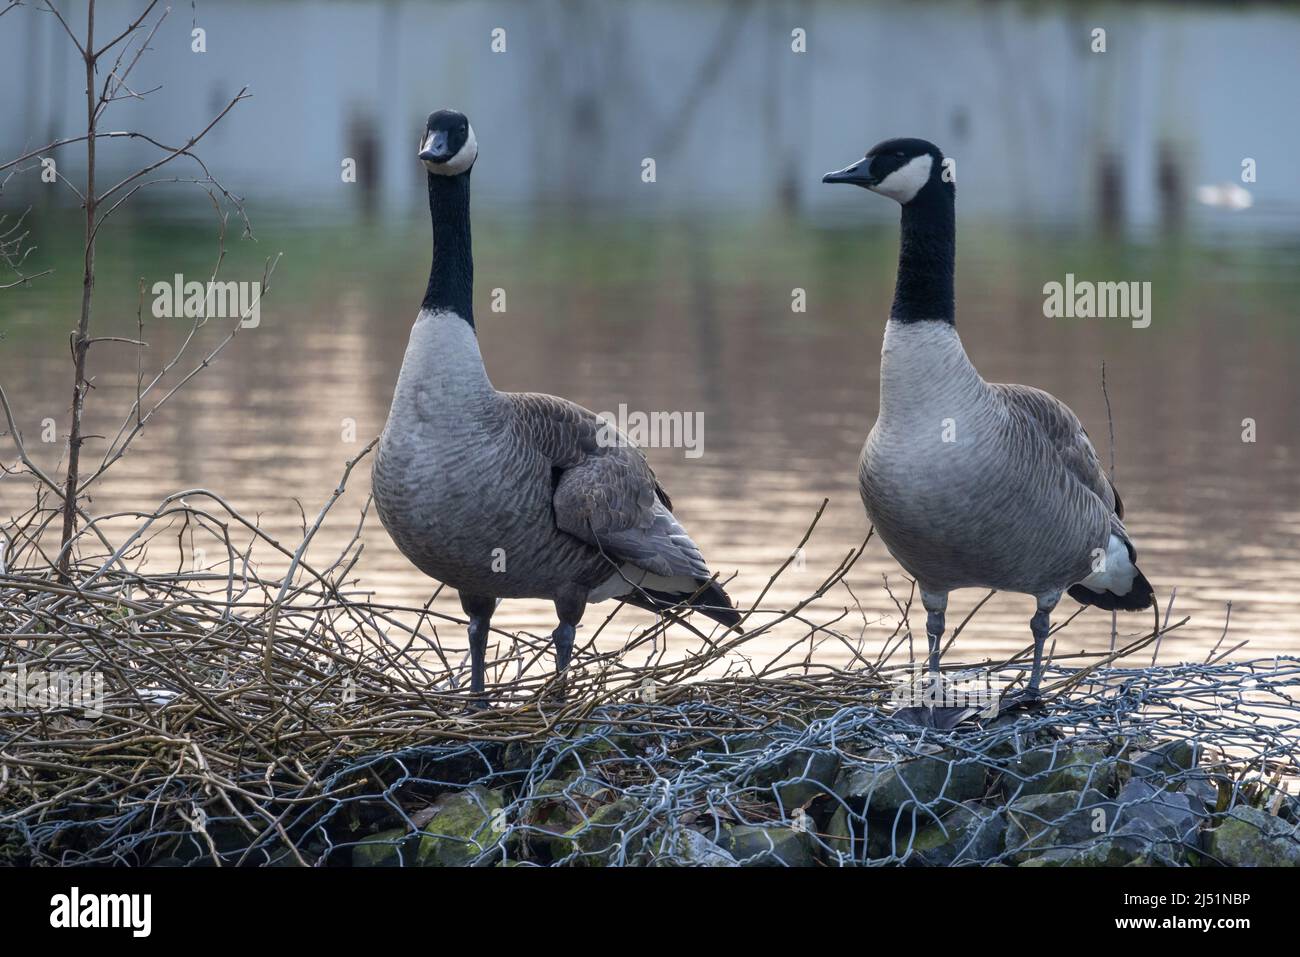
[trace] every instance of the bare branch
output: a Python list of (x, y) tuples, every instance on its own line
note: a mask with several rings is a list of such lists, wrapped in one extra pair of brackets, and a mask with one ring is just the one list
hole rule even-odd
[(40, 272), (24, 276), (17, 280), (11, 282), (0, 284), (0, 290), (8, 289), (27, 284), (33, 280), (53, 273), (53, 269), (47, 269)]
[[(52, 0), (45, 0), (46, 6), (56, 17), (69, 37), (83, 59), (87, 56), (86, 48), (81, 43), (77, 36), (71, 29), (67, 22), (57, 8), (53, 5)], [(93, 12), (90, 17), (93, 23)], [(93, 3), (91, 9), (93, 11)]]
[[(150, 31), (138, 48), (125, 70), (119, 71), (123, 57), (130, 48), (129, 44), (119, 53), (112, 68), (105, 78), (96, 113), (97, 117), (102, 114), (108, 103), (116, 99), (115, 92), (125, 87), (126, 80), (138, 62), (170, 11), (168, 7), (155, 23)], [(147, 9), (138, 21), (131, 27), (128, 33), (134, 30), (148, 13)], [(143, 94), (136, 94), (128, 89), (130, 96), (138, 98)], [(102, 54), (109, 47), (105, 47), (97, 56)], [(156, 1), (150, 3), (150, 10)]]
[[(131, 35), (149, 15), (157, 3), (157, 0), (150, 0), (144, 11), (123, 31), (119, 35), (99, 49), (93, 54), (96, 58), (100, 57), (122, 40)], [(165, 8), (158, 22), (161, 23), (170, 12), (170, 8)]]
[(195, 145), (240, 101), (251, 96), (245, 86), (199, 133), (189, 139), (184, 146), (174, 149), (165, 157), (137, 171), (116, 184), (97, 197), (96, 201), (102, 203), (116, 192), (132, 182), (150, 173), (179, 156), (194, 156), (188, 151)]

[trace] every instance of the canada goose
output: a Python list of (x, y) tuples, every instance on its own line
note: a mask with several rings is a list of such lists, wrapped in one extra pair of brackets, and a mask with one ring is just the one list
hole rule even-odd
[(948, 592), (962, 587), (982, 587), (1033, 595), (1038, 605), (1029, 625), (1034, 639), (1034, 666), (1023, 703), (1039, 698), (1043, 646), (1050, 627), (1050, 615), (1064, 591), (1083, 604), (1133, 611), (1152, 607), (1153, 589), (1135, 565), (1136, 551), (1122, 523), (1123, 506), (1078, 418), (1063, 402), (1035, 387), (985, 383), (968, 358), (954, 325), (955, 188), (939, 148), (921, 139), (891, 139), (876, 145), (862, 160), (823, 177), (823, 182), (854, 184), (896, 200), (902, 206), (900, 252), (894, 301), (886, 324), (881, 357), (879, 414), (859, 458), (859, 487), (866, 511), (890, 552), (917, 582), (927, 616), (930, 674), (937, 676)]
[(497, 392), (489, 380), (481, 357), (472, 314), (473, 269), (469, 209), (470, 174), (479, 150), (473, 130), (463, 113), (445, 109), (429, 115), (417, 155), (426, 167), (433, 234), (433, 256), (428, 286), (412, 330), (372, 469), (373, 493), (380, 520), (401, 552), (424, 573), (457, 589), (469, 622), (472, 691), (481, 705), (490, 620), (499, 599), (518, 596), (553, 600), (560, 623), (552, 634), (558, 673), (568, 666), (576, 627), (588, 603), (616, 598), (653, 611), (684, 602), (731, 628), (740, 617), (693, 542), (671, 512), (671, 502), (641, 452), (601, 418), (570, 401), (546, 394)]

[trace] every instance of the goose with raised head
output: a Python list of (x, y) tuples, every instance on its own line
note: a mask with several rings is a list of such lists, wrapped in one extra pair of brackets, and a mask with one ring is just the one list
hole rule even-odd
[(1153, 589), (1136, 565), (1136, 551), (1123, 523), (1124, 507), (1079, 419), (1062, 401), (1034, 387), (985, 382), (966, 354), (954, 323), (955, 185), (939, 148), (919, 138), (883, 141), (850, 167), (824, 175), (823, 182), (853, 184), (896, 200), (901, 206), (901, 243), (894, 301), (885, 328), (881, 357), (879, 414), (860, 455), (859, 485), (866, 512), (892, 555), (917, 582), (926, 611), (930, 674), (937, 677), (948, 593), (956, 588), (981, 587), (1032, 595), (1038, 604), (1030, 622), (1034, 648), (1033, 669), (1022, 703), (1039, 698), (1043, 650), (1052, 612), (1064, 592), (1084, 604), (1133, 612), (1153, 606)]
[(472, 310), (473, 269), (470, 224), (470, 176), (479, 150), (474, 132), (464, 114), (444, 109), (429, 115), (417, 156), (426, 168), (433, 233), (433, 256), (428, 286), (412, 330), (372, 469), (374, 499), (381, 522), (403, 555), (425, 574), (457, 589), (469, 622), (471, 690), (479, 702), (485, 688), (485, 657), (491, 618), (500, 598), (544, 598), (554, 602), (559, 622), (552, 635), (557, 672), (569, 664), (576, 629), (588, 603), (614, 598), (655, 611), (683, 603), (730, 628), (741, 618), (693, 542), (672, 513), (670, 501), (642, 453), (604, 419), (570, 401), (547, 394), (498, 392), (489, 380), (479, 348)]

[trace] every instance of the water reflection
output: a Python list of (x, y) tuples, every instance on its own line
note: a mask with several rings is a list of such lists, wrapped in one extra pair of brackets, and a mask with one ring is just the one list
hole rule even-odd
[[(795, 546), (824, 497), (831, 502), (802, 562), (782, 577), (767, 603), (782, 608), (807, 595), (867, 532), (855, 485), (856, 456), (874, 414), (880, 337), (892, 276), (893, 246), (881, 232), (745, 222), (724, 227), (668, 222), (593, 230), (484, 218), (478, 228), (480, 334), (490, 375), (499, 389), (555, 391), (592, 408), (699, 412), (705, 424), (703, 456), (688, 460), (681, 450), (651, 449), (651, 461), (714, 567), (737, 576), (729, 589), (741, 603), (752, 599)], [(1232, 642), (1249, 637), (1253, 653), (1295, 651), (1300, 618), (1300, 515), (1295, 328), (1286, 321), (1295, 278), (1269, 266), (1238, 279), (1277, 295), (1233, 300), (1215, 275), (1201, 278), (1194, 262), (1164, 265), (1182, 275), (1176, 315), (1165, 305), (1147, 331), (1099, 320), (1046, 320), (1041, 316), (1041, 279), (1064, 271), (1060, 253), (989, 240), (969, 229), (962, 233), (958, 322), (969, 352), (987, 378), (1046, 386), (1074, 406), (1108, 455), (1099, 363), (1104, 357), (1115, 422), (1117, 472), (1142, 560), (1164, 601), (1178, 587), (1176, 610), (1195, 617), (1161, 652), (1171, 658), (1204, 657), (1220, 638), (1225, 602), (1233, 601)], [(263, 321), (195, 382), (100, 485), (92, 508), (151, 507), (164, 493), (197, 485), (217, 490), (284, 540), (301, 533), (302, 507), (313, 516), (347, 459), (381, 428), (424, 275), (425, 227), (417, 219), (399, 230), (351, 228), (313, 262), (316, 239), (294, 246), (295, 228), (272, 227), (263, 241), (285, 246), (284, 281), (264, 304)], [(29, 437), (65, 404), (61, 325), (44, 314), (60, 297), (31, 299), (17, 317), (0, 368)], [(815, 621), (841, 617), (838, 629), (877, 643), (892, 631), (896, 614), (881, 582), (907, 595), (903, 573), (875, 543), (847, 580), (811, 610)], [(356, 574), (381, 599), (419, 606), (434, 587), (398, 554), (371, 516)], [(1028, 643), (1026, 599), (998, 595), (957, 642), (960, 659), (1010, 654)], [(135, 393), (135, 358), (130, 349), (97, 351), (90, 432), (109, 433)], [(1059, 637), (1058, 652), (1109, 645), (1110, 616), (1093, 609)], [(549, 604), (511, 600), (495, 619), (504, 628), (549, 629)], [(352, 513), (342, 511), (312, 548), (322, 558), (352, 536)], [(151, 354), (164, 355), (182, 330), (162, 320), (150, 323)], [(104, 310), (105, 323), (133, 330), (128, 299)], [(6, 477), (0, 491), (6, 514), (25, 501), (26, 491)], [(811, 290), (807, 314), (790, 312), (790, 289), (801, 282)], [(506, 314), (488, 309), (488, 290), (501, 283), (510, 289)], [(361, 476), (339, 508), (357, 510), (368, 492)], [(751, 653), (773, 653), (799, 632), (787, 629)], [(51, 468), (61, 449), (29, 442), (41, 464)], [(1259, 442), (1242, 442), (1242, 419), (1257, 419)], [(958, 616), (981, 597), (973, 590), (953, 597)], [(611, 642), (647, 618), (629, 612)], [(818, 654), (847, 661), (847, 649), (829, 642)], [(1148, 625), (1136, 616), (1120, 621), (1122, 632)], [(604, 262), (599, 282), (585, 268), (592, 258)], [(455, 614), (455, 598), (447, 594), (437, 606)]]

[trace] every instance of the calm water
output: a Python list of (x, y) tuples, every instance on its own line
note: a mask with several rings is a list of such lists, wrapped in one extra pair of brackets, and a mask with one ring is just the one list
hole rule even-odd
[[(855, 485), (856, 457), (875, 412), (880, 338), (891, 289), (896, 240), (890, 225), (824, 226), (793, 220), (745, 220), (707, 227), (671, 219), (623, 222), (483, 217), (476, 224), (479, 334), (493, 382), (501, 389), (555, 391), (596, 410), (679, 411), (703, 416), (703, 455), (688, 459), (679, 448), (648, 453), (685, 523), (741, 604), (752, 600), (796, 544), (824, 497), (831, 504), (799, 567), (787, 571), (764, 605), (783, 608), (810, 592), (867, 532)], [(1300, 328), (1295, 322), (1293, 252), (1131, 244), (1104, 252), (1065, 233), (1037, 232), (1030, 240), (971, 223), (961, 230), (958, 323), (971, 356), (988, 379), (1045, 386), (1073, 406), (1108, 456), (1100, 366), (1104, 359), (1115, 424), (1115, 464), (1144, 568), (1163, 599), (1177, 586), (1176, 614), (1194, 617), (1161, 652), (1166, 658), (1202, 658), (1221, 635), (1226, 602), (1233, 602), (1231, 641), (1251, 639), (1245, 653), (1295, 652), (1300, 646), (1300, 478), (1297, 474)], [(425, 276), (426, 232), (421, 221), (375, 226), (271, 218), (249, 258), (270, 250), (286, 254), (255, 330), (247, 330), (178, 399), (98, 487), (92, 509), (150, 508), (167, 492), (199, 486), (217, 491), (284, 541), (300, 534), (299, 500), (311, 517), (333, 488), (344, 462), (380, 430)], [(51, 469), (62, 449), (37, 441), (45, 416), (64, 422), (67, 332), (76, 310), (76, 287), (65, 278), (9, 301), (0, 373), (35, 455)], [(1041, 313), (1043, 282), (1106, 267), (1107, 254), (1157, 282), (1153, 323), (1142, 331), (1112, 320), (1048, 320)], [(836, 627), (875, 650), (897, 619), (881, 578), (906, 595), (905, 577), (875, 542), (847, 579), (858, 600), (840, 586), (813, 608), (811, 619), (825, 622), (851, 611)], [(179, 248), (198, 265), (207, 250), (201, 228), (176, 226), (164, 237), (124, 227), (105, 245), (104, 275), (168, 276)], [(432, 585), (404, 562), (371, 515), (356, 576), (379, 599), (417, 605), (428, 599)], [(1011, 654), (1027, 643), (1028, 599), (1000, 594), (984, 608), (954, 649), (962, 659)], [(125, 345), (102, 345), (94, 353), (90, 432), (111, 434), (135, 392), (135, 353)], [(360, 473), (311, 553), (320, 560), (350, 538), (369, 478)], [(1091, 609), (1060, 636), (1059, 652), (1109, 644), (1110, 615)], [(117, 283), (104, 289), (101, 333), (135, 335), (134, 301)], [(499, 626), (545, 632), (554, 624), (546, 604), (512, 600), (497, 613)], [(179, 341), (180, 321), (147, 319), (145, 335), (155, 362)], [(8, 515), (28, 500), (26, 485), (0, 479), (0, 505)], [(792, 625), (748, 649), (759, 660), (799, 634)], [(507, 312), (492, 313), (487, 299), (493, 287), (507, 289)], [(952, 600), (957, 620), (982, 594), (968, 590)], [(629, 610), (611, 641), (649, 617)], [(794, 287), (807, 289), (808, 312), (791, 312)], [(1257, 420), (1258, 442), (1242, 442), (1242, 419)], [(838, 643), (827, 643), (818, 654), (835, 662), (848, 656)], [(212, 347), (222, 335), (214, 325), (200, 332), (200, 346)], [(1137, 632), (1150, 618), (1121, 618), (1122, 631)], [(355, 421), (356, 442), (343, 441), (349, 419)], [(459, 611), (450, 594), (439, 605)]]
[[(897, 211), (886, 201), (817, 180), (886, 135), (928, 135), (959, 159), (958, 330), (986, 379), (1040, 385), (1072, 405), (1110, 459), (1100, 368), (1104, 360), (1114, 421), (1116, 474), (1147, 577), (1192, 623), (1164, 642), (1164, 659), (1205, 658), (1232, 602), (1231, 644), (1257, 655), (1300, 651), (1300, 277), (1300, 182), (1288, 175), (1300, 128), (1270, 118), (1287, 114), (1300, 80), (1300, 18), (1288, 10), (1130, 5), (1104, 8), (1111, 49), (1101, 58), (1086, 51), (1092, 21), (1075, 6), (1000, 4), (688, 4), (652, 1), (623, 4), (230, 3), (201, 10), (214, 52), (190, 53), (188, 12), (169, 18), (135, 78), (141, 89), (164, 83), (167, 95), (122, 105), (110, 127), (140, 126), (179, 141), (248, 82), (254, 92), (205, 143), (207, 161), (248, 200), (258, 241), (230, 240), (223, 278), (257, 280), (266, 257), (284, 253), (256, 329), (247, 330), (167, 407), (93, 493), (93, 512), (151, 508), (176, 489), (208, 487), (288, 542), (333, 490), (344, 463), (380, 430), (428, 269), (428, 225), (412, 143), (424, 113), (446, 102), (471, 113), (483, 152), (475, 174), (476, 311), (487, 367), (498, 389), (554, 391), (596, 410), (678, 411), (703, 417), (703, 455), (654, 448), (648, 452), (682, 519), (740, 604), (749, 604), (796, 545), (823, 499), (831, 501), (815, 536), (763, 605), (781, 608), (807, 595), (868, 531), (855, 486), (857, 455), (876, 412), (879, 349), (897, 255)], [(7, 185), (0, 212), (32, 208), (33, 270), (57, 269), (30, 288), (0, 292), (0, 374), (34, 458), (53, 470), (65, 437), (41, 443), (44, 419), (64, 428), (70, 385), (67, 340), (80, 297), (75, 209), (27, 176)], [(137, 281), (206, 276), (216, 255), (203, 197), (189, 188), (145, 192), (101, 233), (95, 333), (136, 337)], [(19, 9), (0, 23), (0, 157), (76, 131), (78, 69), (52, 19)], [(896, 622), (883, 577), (905, 598), (904, 574), (875, 542), (847, 579), (808, 613), (875, 651)], [(1081, 279), (1151, 281), (1155, 313), (1147, 330), (1113, 320), (1045, 320), (1042, 287), (1070, 273)], [(100, 343), (92, 352), (88, 432), (112, 436), (135, 393), (135, 349)], [(420, 605), (433, 586), (402, 560), (371, 514), (355, 576), (377, 599)], [(1028, 644), (1029, 599), (998, 595), (959, 639), (952, 657), (1006, 656)], [(1239, 214), (1196, 205), (1195, 186), (1234, 180), (1246, 155), (1259, 162), (1254, 207)], [(362, 468), (311, 552), (324, 562), (350, 538), (369, 483)], [(1058, 653), (1109, 645), (1110, 615), (1091, 609), (1059, 637)], [(145, 370), (158, 369), (187, 326), (147, 314)], [(547, 633), (554, 624), (548, 605), (513, 600), (498, 611), (498, 626)], [(0, 476), (0, 516), (27, 506), (31, 487)], [(105, 168), (120, 174), (144, 156), (135, 141), (104, 151)], [(747, 649), (761, 660), (804, 631), (793, 625)], [(225, 335), (217, 322), (201, 330), (185, 369)], [(363, 157), (359, 183), (340, 183), (340, 157)], [(953, 596), (954, 622), (982, 597), (973, 590)], [(510, 53), (491, 54), (489, 32), (506, 24)], [(808, 29), (808, 53), (789, 52), (791, 26)], [(649, 620), (627, 611), (611, 642)], [(658, 158), (658, 183), (639, 181), (645, 156)], [(842, 663), (848, 652), (828, 640), (818, 658)], [(1125, 616), (1123, 633), (1148, 628), (1148, 616)], [(506, 290), (506, 313), (489, 309), (492, 289)], [(806, 290), (807, 312), (791, 311), (793, 289)], [(81, 155), (72, 152), (60, 168), (75, 179)], [(1243, 420), (1254, 419), (1258, 441), (1242, 442)], [(161, 541), (152, 560), (175, 564)]]

